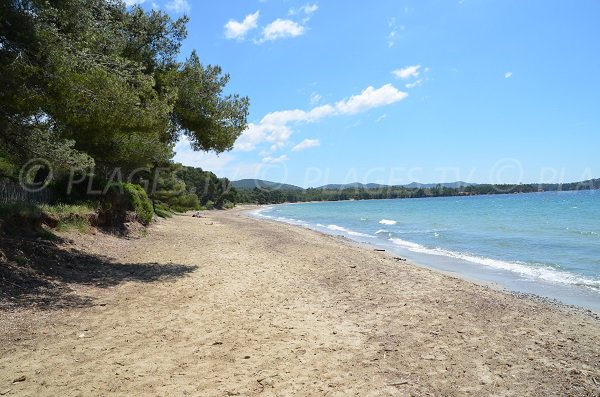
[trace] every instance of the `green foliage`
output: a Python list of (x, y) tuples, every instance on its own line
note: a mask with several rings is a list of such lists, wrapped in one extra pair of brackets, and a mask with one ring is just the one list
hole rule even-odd
[(171, 207), (176, 209), (179, 212), (184, 212), (190, 210), (200, 210), (200, 202), (198, 196), (195, 194), (182, 194), (171, 199), (168, 203)]
[(36, 218), (41, 218), (45, 215), (50, 216), (59, 220), (65, 219), (69, 217), (76, 216), (84, 217), (93, 214), (96, 210), (97, 206), (91, 203), (85, 203), (74, 205), (61, 203), (53, 205), (45, 204), (23, 203), (12, 203), (8, 204), (0, 204), (0, 218), (5, 219), (9, 217)]
[(231, 185), (230, 181), (226, 178), (218, 178), (214, 173), (197, 168), (181, 166), (177, 171), (177, 177), (185, 183), (185, 188), (188, 193), (195, 193), (200, 199), (200, 204), (205, 207), (208, 201), (212, 201), (214, 206), (220, 209), (226, 200), (235, 202), (235, 197), (236, 191)]
[(75, 215), (76, 216), (87, 216), (94, 213), (97, 209), (98, 205), (94, 203), (68, 204), (59, 203), (54, 205), (44, 204), (34, 205), (42, 212), (54, 216), (61, 218)]
[(158, 204), (155, 204), (155, 213), (158, 217), (165, 218), (171, 218), (173, 214), (170, 208), (166, 205), (160, 203), (156, 203)]
[(151, 222), (154, 213), (152, 204), (145, 191), (141, 186), (130, 183), (121, 184), (129, 200), (129, 209), (135, 212), (140, 222), (145, 225), (149, 224)]
[(488, 184), (474, 185), (456, 188), (444, 187), (440, 185), (429, 188), (410, 188), (402, 186), (390, 186), (374, 188), (365, 188), (361, 187), (334, 189), (319, 189), (311, 188), (303, 190), (269, 189), (238, 189), (235, 193), (235, 202), (242, 203), (267, 204), (275, 204), (287, 202), (328, 201), (353, 200), (382, 199), (415, 198), (496, 194), (506, 194), (527, 193), (545, 191), (562, 191), (600, 189), (600, 178), (575, 183), (561, 184), (512, 184), (496, 185)]
[(95, 165), (97, 174), (109, 175), (114, 167), (120, 167), (124, 172), (141, 167), (161, 165), (171, 161), (174, 144), (182, 133), (189, 137), (195, 149), (222, 151), (231, 149), (235, 140), (247, 126), (248, 100), (237, 95), (224, 95), (223, 90), (230, 78), (217, 66), (203, 66), (194, 52), (184, 63), (178, 61), (181, 42), (186, 36), (186, 17), (173, 20), (164, 12), (152, 10), (147, 12), (138, 7), (126, 8), (123, 2), (110, 0), (73, 0), (51, 1), (29, 0), (7, 0), (0, 3), (0, 122), (0, 172), (8, 176), (31, 158), (43, 158), (51, 162), (53, 168), (65, 169), (73, 167), (86, 169)]
[(180, 165), (172, 164), (168, 167), (166, 167), (161, 170), (156, 170), (154, 176), (154, 186), (152, 198), (164, 203), (168, 203), (178, 196), (186, 192), (186, 184), (178, 177), (177, 172)]
[(89, 233), (91, 229), (91, 226), (88, 220), (83, 218), (77, 217), (70, 218), (59, 221), (55, 229), (60, 232), (68, 232), (77, 231), (84, 234)]
[(56, 237), (48, 230), (41, 228), (42, 222), (60, 232), (77, 230), (82, 233), (88, 233), (91, 228), (90, 220), (94, 215), (96, 210), (96, 206), (90, 203), (85, 203), (76, 205), (62, 204), (51, 205), (45, 204), (15, 203), (0, 205), (0, 219), (7, 222), (6, 231), (13, 230), (17, 228), (27, 229), (37, 232), (39, 236), (45, 239), (52, 239)]
[(211, 210), (215, 208), (214, 202), (210, 200), (205, 204), (204, 208), (205, 207), (207, 210)]
[[(173, 115), (179, 128), (183, 130), (195, 150), (213, 150), (220, 152), (231, 149), (235, 141), (246, 127), (249, 102), (247, 97), (242, 98), (238, 95), (223, 96), (222, 92), (229, 80), (229, 75), (223, 75), (220, 66), (210, 66), (204, 67), (196, 53), (192, 52), (191, 56), (183, 64), (177, 79), (177, 84), (179, 95), (176, 102)], [(204, 109), (203, 113), (197, 110)]]
[(107, 188), (108, 191), (105, 199), (102, 204), (101, 212), (107, 223), (114, 225), (124, 222), (127, 218), (127, 212), (134, 212), (138, 221), (145, 225), (149, 224), (153, 218), (154, 212), (152, 204), (145, 191), (140, 185), (129, 183), (110, 183)]

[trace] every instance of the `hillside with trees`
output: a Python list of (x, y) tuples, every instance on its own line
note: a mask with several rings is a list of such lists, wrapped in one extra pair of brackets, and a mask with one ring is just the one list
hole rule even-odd
[(240, 188), (234, 194), (235, 201), (242, 203), (273, 204), (289, 202), (328, 201), (351, 200), (392, 199), (481, 195), (528, 193), (551, 191), (593, 190), (600, 189), (600, 179), (594, 179), (579, 182), (562, 184), (510, 184), (496, 185), (492, 184), (462, 185), (458, 187), (448, 187), (453, 185), (436, 184), (431, 187), (419, 187), (424, 185), (414, 184), (403, 186), (392, 186), (368, 187), (362, 184), (338, 185), (329, 185), (319, 188), (311, 188), (303, 190), (293, 189), (248, 188), (244, 189)]

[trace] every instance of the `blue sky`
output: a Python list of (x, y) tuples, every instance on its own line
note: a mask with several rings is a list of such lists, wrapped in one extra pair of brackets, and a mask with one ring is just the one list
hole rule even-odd
[(190, 18), (189, 35), (182, 49), (183, 55), (195, 48), (204, 64), (219, 64), (231, 77), (228, 91), (250, 96), (249, 129), (240, 137), (232, 151), (221, 154), (192, 152), (185, 140), (177, 145), (175, 161), (209, 170), (232, 179), (259, 178), (307, 186), (358, 181), (395, 184), (463, 180), (471, 182), (511, 183), (576, 181), (600, 176), (600, 1), (578, 1), (385, 1), (362, 2), (273, 0), (202, 2), (179, 0), (145, 0), (141, 6), (162, 8), (174, 16), (186, 13)]

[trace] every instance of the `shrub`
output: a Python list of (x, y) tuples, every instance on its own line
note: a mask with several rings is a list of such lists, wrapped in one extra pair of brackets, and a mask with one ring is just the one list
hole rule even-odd
[(162, 218), (168, 218), (172, 217), (172, 212), (170, 208), (166, 205), (161, 203), (156, 203), (155, 206), (155, 211), (156, 215)]
[(214, 202), (210, 200), (208, 200), (205, 206), (206, 209), (209, 210), (215, 209), (214, 208)]
[(195, 194), (183, 194), (172, 198), (169, 201), (170, 206), (175, 209), (179, 212), (184, 212), (188, 210), (200, 210), (200, 202), (198, 196)]
[(138, 217), (141, 223), (146, 225), (150, 223), (153, 217), (154, 213), (152, 203), (148, 197), (144, 189), (139, 185), (128, 183), (123, 185), (130, 202), (130, 207), (129, 209), (134, 211)]
[(145, 191), (141, 186), (130, 183), (113, 183), (108, 186), (108, 191), (107, 196), (102, 206), (102, 211), (105, 217), (110, 218), (110, 224), (121, 223), (127, 220), (127, 212), (130, 211), (134, 212), (138, 221), (145, 225), (149, 224), (153, 218), (154, 212), (152, 204)]

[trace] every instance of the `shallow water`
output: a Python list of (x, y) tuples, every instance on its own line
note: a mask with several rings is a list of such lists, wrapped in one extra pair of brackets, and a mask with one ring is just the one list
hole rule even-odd
[(300, 225), (384, 247), (424, 265), (487, 281), (492, 281), (512, 290), (533, 293), (600, 310), (600, 191), (580, 191), (478, 196), (288, 204), (268, 207), (255, 211), (257, 215)]

